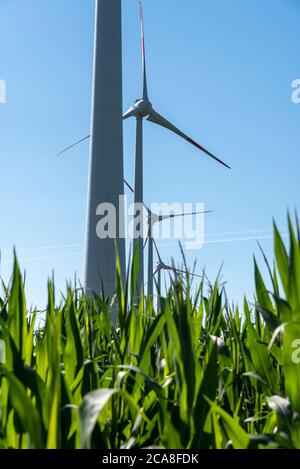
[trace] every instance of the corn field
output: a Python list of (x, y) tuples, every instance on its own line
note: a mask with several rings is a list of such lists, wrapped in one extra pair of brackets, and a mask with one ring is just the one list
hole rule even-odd
[[(133, 256), (127, 283), (123, 286), (119, 265), (117, 261), (117, 292), (113, 303), (101, 296), (86, 298), (81, 289), (68, 286), (65, 296), (57, 305), (53, 281), (48, 281), (48, 306), (40, 321), (38, 311), (27, 309), (24, 288), (24, 279), (15, 256), (13, 275), (9, 287), (4, 286), (0, 306), (0, 339), (5, 348), (5, 362), (0, 365), (0, 448), (26, 449), (91, 448), (105, 449), (130, 448), (227, 449), (300, 448), (300, 231), (297, 219), (294, 225), (288, 216), (289, 240), (286, 246), (274, 223), (274, 263), (270, 264), (262, 252), (261, 262), (265, 264), (270, 276), (264, 280), (258, 262), (254, 260), (255, 303), (245, 300), (242, 310), (228, 303), (224, 286), (219, 279), (211, 285), (204, 276), (196, 288), (189, 274), (181, 276), (172, 272), (169, 289), (156, 307), (151, 298), (143, 297), (137, 302), (133, 299), (138, 268), (138, 253)], [(112, 323), (112, 308), (117, 316), (117, 325)]]

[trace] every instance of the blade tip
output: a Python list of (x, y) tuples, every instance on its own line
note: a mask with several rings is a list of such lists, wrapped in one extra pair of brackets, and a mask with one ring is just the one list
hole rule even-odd
[(231, 170), (232, 169), (228, 164), (223, 161), (219, 160), (222, 164), (224, 166), (228, 169)]

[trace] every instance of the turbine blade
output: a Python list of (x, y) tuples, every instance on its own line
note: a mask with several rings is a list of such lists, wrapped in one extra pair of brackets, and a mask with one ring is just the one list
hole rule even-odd
[(143, 77), (143, 99), (148, 99), (147, 79), (146, 68), (145, 44), (144, 33), (143, 9), (142, 4), (142, 0), (140, 0), (139, 5), (140, 3), (140, 15), (141, 35), (141, 43), (142, 57)]
[(168, 266), (170, 265), (165, 265), (165, 268), (169, 270), (172, 270), (177, 273), (188, 275), (195, 277), (202, 278), (202, 276), (180, 269), (178, 269), (174, 267)]
[(203, 277), (197, 274), (186, 271), (180, 269), (176, 269), (174, 270), (180, 273), (186, 274), (187, 276), (187, 274), (194, 277), (202, 278)]
[[(134, 194), (134, 190), (130, 184), (124, 179), (124, 182), (131, 192)], [(153, 215), (151, 211), (145, 203), (143, 201), (143, 204), (148, 213), (148, 215), (151, 215), (149, 216)]]
[(145, 250), (147, 243), (149, 240), (149, 233), (145, 241), (143, 246), (143, 250)]
[(178, 217), (182, 217), (194, 215), (201, 214), (213, 213), (213, 211), (199, 211), (197, 212), (186, 213), (178, 214), (163, 215), (159, 216), (159, 222), (163, 221), (167, 219), (172, 219)]
[(138, 111), (136, 107), (135, 106), (131, 106), (123, 115), (123, 120), (125, 120), (133, 116), (136, 116), (138, 113)]
[(147, 210), (149, 217), (152, 213), (149, 207), (143, 202), (144, 208)]
[(69, 146), (63, 150), (58, 153), (57, 155), (59, 158), (59, 156), (67, 151), (72, 148), (76, 146), (89, 138), (90, 138), (90, 133), (89, 135), (81, 139), (75, 143)]
[(149, 224), (148, 233), (147, 232), (147, 237), (144, 243), (143, 249), (145, 249), (145, 248), (147, 244), (148, 241), (150, 244), (151, 230), (151, 224)]
[(171, 131), (187, 141), (206, 154), (221, 164), (229, 169), (231, 169), (227, 164), (217, 157), (211, 153), (203, 147), (177, 128), (170, 122), (163, 117), (155, 111), (152, 111), (152, 113), (146, 119)]
[[(82, 139), (68, 147), (60, 152), (57, 156), (59, 156), (68, 150), (72, 148), (89, 138), (90, 138), (90, 135), (88, 135), (88, 136)], [(134, 193), (134, 191), (131, 185), (124, 179), (124, 182), (128, 188), (129, 188), (132, 193)]]
[(175, 267), (172, 267), (166, 264), (163, 264), (163, 267), (162, 265), (160, 270), (168, 271), (172, 271), (175, 272), (177, 271), (173, 268)]
[(131, 185), (124, 179), (124, 182), (131, 192), (134, 193), (134, 191)]
[(160, 255), (157, 245), (157, 244), (154, 238), (153, 237), (153, 241), (157, 255), (160, 263), (163, 264), (163, 262)]
[(157, 267), (153, 273), (153, 278), (162, 268), (160, 265), (158, 266)]

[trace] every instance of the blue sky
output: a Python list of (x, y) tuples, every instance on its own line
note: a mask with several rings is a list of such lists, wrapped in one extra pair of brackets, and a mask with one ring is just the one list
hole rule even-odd
[[(204, 202), (214, 213), (206, 217), (206, 246), (198, 252), (187, 252), (190, 264), (197, 257), (199, 271), (202, 266), (206, 266), (208, 276), (213, 280), (223, 262), (223, 278), (228, 281), (228, 295), (239, 302), (245, 292), (251, 298), (253, 290), (253, 253), (259, 254), (255, 238), (263, 237), (261, 243), (268, 256), (272, 258), (271, 230), (273, 216), (285, 232), (286, 209), (299, 207), (299, 192), (300, 106), (291, 102), (291, 82), (300, 76), (299, 47), (300, 1), (294, 0), (144, 0), (145, 29), (149, 95), (157, 110), (232, 166), (231, 172), (218, 165), (176, 136), (149, 123), (145, 123), (145, 198), (146, 202)], [(27, 287), (29, 302), (41, 305), (45, 300), (47, 278), (54, 268), (58, 289), (64, 289), (65, 280), (82, 275), (88, 160), (88, 144), (84, 143), (60, 159), (55, 156), (59, 150), (89, 133), (91, 95), (94, 0), (0, 0), (0, 41), (1, 45), (0, 76), (7, 83), (7, 104), (0, 105), (1, 205), (0, 247), (2, 252), (1, 275), (7, 280), (10, 274), (12, 246), (16, 245), (22, 268), (27, 270)], [(124, 110), (141, 94), (141, 75), (138, 6), (137, 0), (123, 0)], [(126, 178), (133, 183), (134, 120), (124, 122), (124, 157)], [(179, 257), (177, 246), (161, 247), (162, 258)]]

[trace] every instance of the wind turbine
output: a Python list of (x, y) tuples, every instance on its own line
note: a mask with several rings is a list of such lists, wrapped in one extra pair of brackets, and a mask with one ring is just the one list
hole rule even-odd
[(178, 274), (182, 274), (189, 275), (195, 277), (201, 278), (203, 277), (199, 275), (194, 273), (189, 272), (186, 270), (178, 269), (165, 263), (162, 259), (159, 252), (157, 244), (154, 238), (153, 237), (153, 241), (155, 249), (157, 254), (158, 260), (157, 265), (155, 270), (152, 274), (153, 278), (157, 273), (158, 277), (157, 283), (158, 297), (158, 310), (159, 308), (159, 298), (161, 295), (161, 272), (164, 271), (171, 271)]
[[(142, 85), (143, 91), (142, 98), (135, 101), (135, 102), (123, 115), (124, 120), (133, 117), (136, 119), (136, 137), (135, 160), (135, 204), (143, 204), (143, 120), (146, 119), (151, 122), (167, 129), (179, 136), (219, 163), (230, 169), (228, 165), (210, 152), (172, 124), (155, 110), (150, 101), (148, 95), (145, 46), (144, 33), (144, 24), (143, 17), (142, 0), (139, 0), (140, 10), (141, 39), (143, 84)], [(143, 284), (143, 241), (140, 235), (138, 239), (139, 249), (140, 273), (138, 281), (140, 286)]]
[(188, 213), (174, 214), (158, 215), (154, 213), (144, 204), (145, 207), (148, 213), (148, 233), (146, 241), (144, 247), (144, 249), (148, 241), (148, 295), (153, 295), (153, 244), (155, 244), (157, 253), (158, 253), (157, 247), (153, 235), (153, 227), (156, 223), (160, 223), (164, 221), (169, 219), (173, 219), (179, 217), (183, 217), (195, 215), (202, 214), (212, 213), (212, 211), (197, 211)]
[[(153, 236), (153, 227), (156, 223), (160, 223), (164, 221), (169, 219), (173, 219), (179, 217), (191, 216), (201, 214), (214, 213), (211, 211), (196, 211), (187, 213), (175, 214), (158, 215), (151, 211), (149, 207), (144, 203), (143, 204), (148, 213), (148, 233), (147, 238), (143, 247), (143, 252), (145, 248), (148, 241), (148, 284), (147, 282), (148, 290), (148, 295), (153, 297), (153, 279), (154, 275), (158, 272), (159, 276), (162, 269), (167, 270), (174, 270), (180, 273), (188, 273), (185, 271), (179, 270), (169, 266), (162, 262), (157, 246), (156, 242)], [(158, 256), (160, 260), (159, 266), (153, 274), (153, 244), (155, 244), (156, 251)], [(134, 191), (131, 185), (124, 179), (125, 184), (134, 195)], [(199, 276), (195, 274), (189, 274), (195, 276)]]

